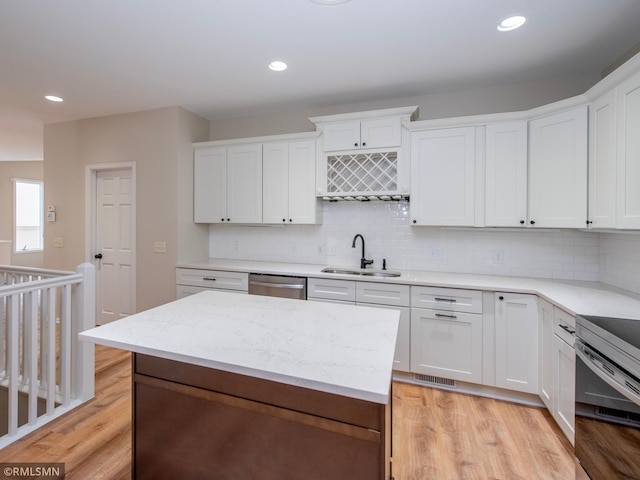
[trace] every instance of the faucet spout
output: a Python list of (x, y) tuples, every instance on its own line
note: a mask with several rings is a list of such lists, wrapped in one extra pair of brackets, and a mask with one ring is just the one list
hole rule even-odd
[(360, 267), (361, 269), (365, 269), (367, 265), (373, 264), (375, 262), (371, 259), (366, 259), (365, 254), (365, 242), (364, 237), (360, 234), (356, 234), (353, 239), (352, 245), (352, 249), (356, 247), (356, 241), (359, 237), (361, 240), (362, 246), (362, 250)]

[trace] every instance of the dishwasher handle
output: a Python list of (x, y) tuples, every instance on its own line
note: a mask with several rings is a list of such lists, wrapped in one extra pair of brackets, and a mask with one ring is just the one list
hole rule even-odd
[(262, 282), (251, 280), (249, 283), (254, 286), (260, 286), (270, 288), (294, 289), (303, 289), (306, 287), (302, 284), (283, 284), (266, 282)]

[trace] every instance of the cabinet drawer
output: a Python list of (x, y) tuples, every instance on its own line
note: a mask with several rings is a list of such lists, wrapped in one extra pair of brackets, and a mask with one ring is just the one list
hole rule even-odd
[(575, 318), (571, 315), (558, 307), (554, 307), (554, 333), (570, 346), (574, 346), (575, 340)]
[(356, 298), (356, 282), (354, 281), (328, 279), (308, 278), (307, 285), (307, 297), (310, 299), (317, 298), (322, 299), (333, 300), (350, 301), (355, 302)]
[(357, 282), (356, 289), (356, 301), (359, 303), (369, 303), (394, 306), (404, 306), (408, 307), (410, 304), (410, 287), (407, 285), (402, 285), (367, 282)]
[(231, 272), (202, 269), (196, 269), (178, 268), (176, 271), (176, 283), (179, 285), (186, 285), (200, 287), (241, 291), (248, 292), (248, 274), (241, 272)]
[(482, 291), (429, 287), (411, 287), (411, 306), (421, 308), (472, 313), (482, 313)]

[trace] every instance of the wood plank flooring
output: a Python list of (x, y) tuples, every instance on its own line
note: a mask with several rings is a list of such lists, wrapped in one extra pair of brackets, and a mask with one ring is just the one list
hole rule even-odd
[[(572, 447), (544, 409), (521, 405), (403, 383), (394, 383), (393, 403), (393, 473), (396, 480), (453, 480), (476, 479), (480, 480), (549, 479), (574, 480)], [(67, 480), (130, 480), (131, 430), (131, 375), (130, 354), (119, 350), (96, 346), (96, 398), (1, 451), (0, 462), (65, 462)]]

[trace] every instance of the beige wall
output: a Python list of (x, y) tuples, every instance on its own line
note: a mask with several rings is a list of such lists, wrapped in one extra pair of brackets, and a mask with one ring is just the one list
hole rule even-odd
[[(173, 300), (175, 296), (175, 264), (186, 255), (178, 242), (185, 242), (192, 258), (206, 257), (208, 252), (208, 230), (192, 224), (192, 153), (191, 142), (208, 140), (209, 122), (179, 107), (168, 108), (46, 125), (44, 131), (44, 160), (45, 204), (57, 206), (57, 221), (45, 228), (45, 247), (44, 264), (46, 268), (73, 269), (80, 263), (91, 259), (93, 252), (85, 252), (86, 227), (85, 222), (86, 166), (90, 164), (110, 164), (124, 162), (136, 162), (137, 223), (137, 307), (139, 311)], [(154, 241), (166, 241), (167, 253), (161, 254), (152, 252)], [(64, 239), (64, 248), (53, 248), (53, 241), (57, 236)]]
[[(12, 180), (15, 178), (35, 180), (43, 180), (43, 161), (0, 161), (0, 241), (7, 240), (13, 241), (13, 227), (14, 193)], [(35, 267), (42, 267), (43, 255), (40, 251), (36, 253), (30, 253), (10, 254), (10, 264), (15, 265)], [(6, 245), (2, 245), (3, 251)]]
[(315, 130), (315, 126), (309, 121), (308, 117), (415, 105), (419, 106), (419, 120), (426, 120), (462, 116), (526, 110), (582, 94), (601, 79), (599, 75), (590, 75), (551, 81), (540, 81), (517, 84), (476, 88), (456, 92), (434, 93), (412, 97), (402, 97), (351, 104), (346, 103), (332, 106), (319, 105), (315, 108), (281, 111), (276, 113), (229, 119), (215, 120), (211, 122), (211, 140), (217, 140), (266, 135), (311, 131)]

